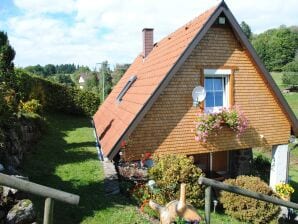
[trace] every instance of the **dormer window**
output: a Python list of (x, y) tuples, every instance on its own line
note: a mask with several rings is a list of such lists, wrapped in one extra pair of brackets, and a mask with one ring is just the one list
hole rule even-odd
[(124, 87), (121, 91), (117, 97), (118, 98), (116, 98), (119, 103), (121, 102), (123, 97), (134, 82), (137, 78), (134, 74), (133, 76), (131, 76), (129, 80), (127, 82)]

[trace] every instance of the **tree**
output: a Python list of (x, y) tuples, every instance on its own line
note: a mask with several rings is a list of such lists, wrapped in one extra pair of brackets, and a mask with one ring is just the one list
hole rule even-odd
[(70, 74), (54, 74), (56, 75), (49, 76), (48, 79), (54, 82), (55, 82), (66, 85), (70, 86), (74, 86), (74, 83), (71, 78)]
[(244, 21), (242, 21), (240, 25), (241, 28), (244, 33), (248, 39), (251, 39), (252, 34), (250, 26)]
[(285, 27), (280, 27), (280, 28), (268, 30), (260, 34), (253, 38), (252, 43), (258, 54), (263, 61), (265, 65), (269, 71), (281, 71), (282, 67), (288, 63), (292, 61), (295, 56), (296, 51), (298, 47), (298, 33), (294, 32), (289, 28)]
[(113, 86), (115, 86), (121, 78), (126, 71), (130, 65), (131, 64), (116, 64), (116, 65), (111, 75), (112, 77), (112, 82)]
[(25, 70), (33, 74), (38, 75), (44, 77), (46, 77), (57, 74), (72, 74), (78, 69), (76, 68), (80, 68), (80, 66), (76, 66), (73, 64), (64, 64), (58, 65), (48, 64), (44, 66), (42, 66), (38, 64), (39, 65), (29, 66), (25, 67)]
[(39, 65), (32, 66), (28, 66), (24, 68), (24, 70), (30, 73), (44, 77), (46, 76), (45, 74), (44, 67), (42, 67), (42, 66), (38, 64)]
[(293, 61), (284, 66), (282, 70), (283, 70), (283, 74), (282, 78), (283, 84), (287, 85), (288, 86), (298, 86), (298, 60), (294, 60), (296, 61)]
[(76, 70), (76, 66), (73, 64), (62, 64), (60, 65), (56, 65), (56, 73), (65, 74), (71, 74), (75, 72)]
[(44, 66), (44, 74), (46, 77), (49, 76), (53, 75), (57, 73), (56, 70), (56, 69), (55, 65), (51, 64), (48, 64)]
[(7, 74), (12, 72), (14, 68), (13, 60), (15, 56), (15, 52), (11, 45), (10, 45), (7, 34), (5, 32), (1, 31), (0, 32), (0, 72), (3, 73), (2, 76), (2, 78), (4, 78), (4, 74)]
[(87, 90), (97, 93), (99, 92), (98, 81), (97, 75), (98, 76), (97, 72), (93, 71), (95, 72), (90, 72), (84, 77), (86, 77), (84, 89)]
[[(17, 107), (15, 96), (15, 91), (11, 88), (15, 85), (14, 76), (14, 67), (13, 60), (15, 56), (15, 52), (9, 42), (7, 34), (4, 32), (0, 31), (0, 126), (7, 122), (10, 117), (12, 117), (14, 112), (16, 111)], [(1, 126), (0, 131), (1, 133)]]

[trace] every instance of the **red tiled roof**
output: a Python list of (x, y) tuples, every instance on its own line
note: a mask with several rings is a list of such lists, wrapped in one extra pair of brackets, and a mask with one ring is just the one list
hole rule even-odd
[[(121, 137), (122, 135), (159, 85), (182, 54), (215, 10), (217, 7), (213, 7), (196, 18), (183, 26), (157, 43), (147, 57), (143, 60), (142, 54), (138, 56), (100, 107), (94, 116), (94, 121), (97, 134), (99, 138), (102, 150), (105, 156), (107, 156)], [(136, 75), (137, 79), (129, 89), (124, 96), (120, 104), (116, 99), (118, 95), (132, 75)]]
[[(102, 151), (104, 155), (112, 159), (115, 154), (120, 146), (120, 141), (123, 137), (128, 135), (130, 131), (150, 106), (154, 99), (166, 84), (166, 80), (175, 72), (175, 68), (181, 63), (187, 55), (203, 36), (205, 31), (211, 26), (215, 19), (223, 11), (228, 18), (235, 32), (250, 54), (255, 62), (262, 72), (270, 87), (285, 110), (287, 116), (291, 122), (294, 134), (298, 137), (298, 120), (282, 95), (271, 76), (268, 72), (245, 36), (239, 25), (224, 2), (223, 0), (219, 5), (210, 9), (180, 28), (157, 43), (149, 54), (144, 60), (140, 54), (135, 60), (107, 98), (99, 108), (93, 118), (96, 130), (101, 146)], [(137, 79), (128, 90), (122, 99), (121, 103), (117, 103), (117, 97), (132, 75), (137, 75)]]

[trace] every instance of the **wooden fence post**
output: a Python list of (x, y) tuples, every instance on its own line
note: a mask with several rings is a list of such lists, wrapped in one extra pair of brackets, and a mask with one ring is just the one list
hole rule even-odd
[(53, 224), (53, 212), (54, 200), (50, 198), (46, 198), (45, 203), (44, 211), (44, 215), (43, 224)]
[(205, 220), (206, 224), (210, 224), (210, 217), (211, 201), (211, 186), (207, 186), (205, 189)]

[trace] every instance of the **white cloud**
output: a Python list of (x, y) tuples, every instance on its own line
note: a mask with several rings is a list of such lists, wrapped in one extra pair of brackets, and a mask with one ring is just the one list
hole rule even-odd
[[(5, 22), (9, 28), (8, 32), (11, 42), (17, 53), (16, 64), (22, 66), (37, 64), (44, 64), (76, 63), (88, 65), (93, 68), (97, 62), (107, 60), (113, 64), (117, 62), (122, 63), (131, 62), (141, 50), (141, 30), (145, 27), (155, 28), (155, 42), (170, 33), (212, 6), (221, 2), (217, 0), (189, 0), (185, 1), (177, 0), (166, 1), (150, 0), (131, 0), (127, 1), (119, 0), (46, 0), (39, 1), (30, 0), (15, 0), (15, 5), (21, 9), (23, 14), (8, 18)], [(260, 32), (272, 27), (276, 27), (282, 24), (291, 25), (298, 24), (296, 13), (298, 6), (298, 0), (289, 0), (285, 3), (280, 0), (253, 0), (247, 1), (225, 0), (239, 22), (246, 21), (252, 28), (253, 32)], [(64, 20), (59, 17), (49, 16), (49, 13), (63, 13), (71, 16)], [(5, 26), (0, 24), (0, 29)]]
[(263, 1), (257, 0), (244, 1), (234, 0), (227, 0), (228, 5), (234, 14), (238, 21), (238, 22), (245, 21), (250, 25), (254, 33), (259, 33), (270, 28), (274, 28), (279, 26), (283, 24), (290, 26), (291, 25), (298, 25), (297, 9), (298, 9), (298, 0), (289, 0), (285, 1), (281, 0), (267, 0)]
[(33, 0), (14, 0), (15, 5), (26, 13), (31, 14), (53, 13), (60, 13), (58, 12), (64, 13), (68, 13), (72, 12), (75, 8), (74, 6), (76, 1), (72, 0), (37, 0), (39, 1)]

